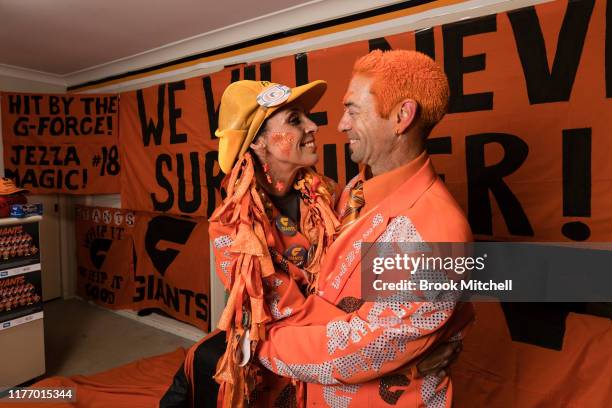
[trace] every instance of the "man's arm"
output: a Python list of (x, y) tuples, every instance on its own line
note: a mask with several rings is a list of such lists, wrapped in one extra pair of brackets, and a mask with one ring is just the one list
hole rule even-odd
[[(277, 374), (307, 382), (329, 385), (362, 383), (382, 376), (408, 364), (414, 363), (418, 357), (423, 355), (440, 342), (448, 339), (471, 321), (472, 314), (462, 306), (452, 301), (422, 302), (409, 301), (399, 294), (395, 297), (364, 303), (357, 311), (334, 317), (327, 321), (314, 324), (303, 325), (291, 318), (291, 323), (274, 325), (270, 329), (268, 339), (260, 343), (258, 358), (263, 365)], [(316, 302), (311, 297), (307, 300), (301, 313), (305, 315), (317, 314)]]

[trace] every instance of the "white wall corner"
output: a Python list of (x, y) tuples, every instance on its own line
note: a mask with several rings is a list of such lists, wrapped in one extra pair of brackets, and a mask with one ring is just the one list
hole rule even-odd
[(2, 76), (41, 83), (50, 85), (63, 87), (65, 89), (67, 86), (67, 81), (64, 76), (23, 68), (4, 64), (0, 64), (0, 76)]

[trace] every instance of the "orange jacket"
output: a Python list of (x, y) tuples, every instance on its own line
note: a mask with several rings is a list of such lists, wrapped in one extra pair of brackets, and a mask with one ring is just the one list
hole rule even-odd
[[(465, 216), (442, 182), (436, 175), (428, 157), (424, 154), (407, 165), (363, 182), (365, 203), (358, 220), (342, 233), (330, 247), (322, 264), (318, 295), (308, 297), (300, 307), (294, 307), (290, 316), (271, 325), (267, 340), (259, 343), (258, 360), (271, 371), (283, 376), (307, 382), (307, 406), (352, 407), (372, 407), (394, 405), (405, 407), (436, 407), (451, 406), (452, 388), (449, 378), (439, 379), (433, 376), (418, 379), (408, 373), (407, 368), (433, 346), (452, 337), (458, 338), (474, 317), (471, 305), (453, 302), (411, 302), (388, 298), (373, 302), (361, 301), (360, 242), (466, 242), (471, 240), (471, 233)], [(363, 172), (350, 182), (339, 202), (340, 210), (347, 200), (348, 192), (357, 179), (364, 179)]]

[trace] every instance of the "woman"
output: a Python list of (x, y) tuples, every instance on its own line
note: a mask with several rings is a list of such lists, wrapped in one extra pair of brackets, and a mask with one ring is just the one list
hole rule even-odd
[[(288, 316), (305, 298), (301, 295), (316, 289), (319, 265), (325, 250), (332, 241), (339, 223), (333, 212), (335, 184), (311, 169), (318, 159), (314, 137), (318, 127), (305, 115), (318, 101), (326, 89), (325, 81), (317, 81), (292, 89), (282, 85), (265, 82), (243, 81), (230, 85), (222, 97), (219, 120), (219, 163), (224, 172), (229, 173), (226, 181), (227, 197), (211, 217), (210, 234), (221, 279), (229, 291), (228, 300), (218, 326), (227, 333), (227, 347), (214, 379), (221, 383), (220, 397), (223, 406), (239, 406), (251, 398), (263, 374), (273, 375), (250, 362), (259, 340), (265, 338), (266, 324)], [(289, 289), (296, 285), (302, 288), (302, 292)], [(264, 396), (259, 393), (258, 404), (262, 404)]]
[[(332, 241), (339, 223), (333, 211), (336, 184), (312, 169), (318, 159), (314, 136), (318, 128), (306, 115), (326, 91), (326, 82), (316, 81), (292, 89), (282, 85), (261, 81), (239, 81), (230, 85), (222, 96), (219, 115), (219, 165), (227, 175), (223, 182), (228, 195), (211, 216), (209, 231), (215, 257), (217, 274), (230, 293), (218, 327), (226, 332), (201, 342), (189, 351), (184, 367), (184, 373), (189, 380), (194, 406), (214, 406), (215, 385), (211, 379), (220, 349), (225, 349), (214, 378), (222, 384), (219, 400), (221, 406), (240, 406), (253, 397), (258, 384), (265, 384), (268, 393), (258, 392), (257, 405), (271, 407), (291, 384), (289, 380), (278, 377), (250, 362), (258, 340), (265, 337), (265, 324), (288, 316), (316, 287), (320, 262), (326, 249)], [(161, 407), (182, 406), (171, 399), (185, 393), (175, 391), (185, 387), (185, 382), (175, 377), (175, 384), (162, 400)], [(180, 369), (176, 376), (184, 378)]]

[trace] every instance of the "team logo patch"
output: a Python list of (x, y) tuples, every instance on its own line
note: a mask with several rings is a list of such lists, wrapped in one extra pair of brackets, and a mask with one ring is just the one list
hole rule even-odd
[(285, 251), (284, 255), (288, 260), (296, 265), (296, 266), (301, 267), (305, 263), (307, 255), (307, 250), (303, 246), (299, 245), (292, 245)]
[(291, 89), (284, 85), (278, 84), (268, 88), (260, 93), (257, 97), (257, 101), (259, 105), (267, 108), (277, 106), (286, 101), (289, 97), (291, 93)]
[(289, 218), (282, 215), (276, 217), (275, 223), (278, 230), (283, 234), (289, 236), (294, 236), (297, 232), (297, 227), (295, 223)]

